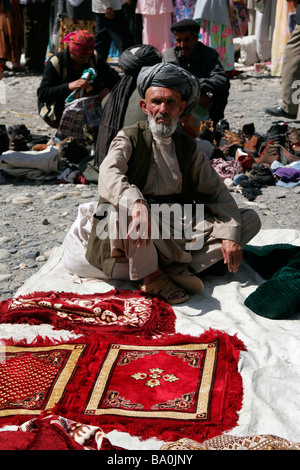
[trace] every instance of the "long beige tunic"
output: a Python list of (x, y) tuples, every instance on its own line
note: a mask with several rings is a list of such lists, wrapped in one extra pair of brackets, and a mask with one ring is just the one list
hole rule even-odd
[[(126, 233), (120, 238), (111, 240), (111, 250), (112, 256), (129, 260), (129, 277), (133, 280), (141, 279), (157, 269), (159, 262), (166, 265), (173, 261), (191, 264), (197, 273), (222, 258), (221, 249), (221, 239), (230, 239), (243, 245), (258, 232), (258, 224), (253, 221), (247, 224), (247, 236), (243, 229), (244, 223), (243, 218), (251, 219), (250, 212), (244, 217), (225, 185), (210, 164), (201, 153), (196, 150), (192, 160), (192, 179), (196, 189), (201, 196), (205, 209), (205, 220), (194, 228), (202, 241), (198, 243), (199, 249), (195, 250), (186, 250), (186, 239), (161, 239), (152, 241), (148, 247), (144, 243), (140, 249), (134, 246), (125, 239)], [(138, 188), (128, 182), (126, 174), (132, 150), (130, 140), (121, 130), (111, 144), (108, 154), (100, 166), (98, 186), (99, 195), (118, 209), (129, 209), (137, 199), (145, 199), (143, 195), (153, 195), (160, 196), (181, 193), (182, 179), (176, 156), (174, 143), (170, 137), (162, 139), (153, 136), (153, 158), (149, 173), (144, 188)]]

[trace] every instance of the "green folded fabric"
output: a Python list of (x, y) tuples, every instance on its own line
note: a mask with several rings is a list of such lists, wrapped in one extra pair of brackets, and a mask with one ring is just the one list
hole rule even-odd
[(251, 294), (246, 298), (244, 304), (254, 312), (261, 316), (272, 319), (282, 319), (291, 317), (296, 313), (300, 306), (300, 248), (293, 245), (285, 244), (278, 244), (274, 245), (268, 245), (261, 247), (251, 246), (247, 246), (243, 248), (244, 258), (251, 267), (257, 271), (266, 281), (261, 285)]

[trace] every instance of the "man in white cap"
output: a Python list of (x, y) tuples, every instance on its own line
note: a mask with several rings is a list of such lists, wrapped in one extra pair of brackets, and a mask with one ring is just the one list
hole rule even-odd
[[(110, 278), (120, 278), (121, 268), (126, 267), (128, 279), (141, 282), (141, 288), (146, 292), (162, 296), (171, 304), (186, 302), (190, 294), (198, 294), (204, 286), (198, 274), (223, 259), (230, 272), (236, 272), (242, 260), (242, 247), (260, 230), (260, 220), (252, 209), (239, 209), (227, 188), (205, 157), (198, 152), (195, 140), (186, 135), (180, 128), (180, 118), (189, 115), (198, 102), (200, 92), (198, 80), (188, 72), (172, 64), (160, 63), (150, 67), (144, 67), (138, 75), (137, 88), (141, 97), (140, 106), (148, 116), (148, 120), (123, 128), (113, 140), (108, 152), (99, 169), (99, 181), (98, 188), (100, 199), (95, 216), (86, 254), (86, 260)], [(178, 217), (183, 228), (192, 227), (191, 231), (180, 236), (176, 219), (159, 221), (153, 215), (158, 206), (184, 209), (183, 216)], [(107, 224), (116, 227), (107, 238)], [(130, 215), (130, 224), (124, 223), (123, 213)], [(163, 236), (162, 230), (170, 227), (170, 236)], [(107, 222), (107, 213), (114, 214)], [(120, 218), (115, 219), (116, 212)]]

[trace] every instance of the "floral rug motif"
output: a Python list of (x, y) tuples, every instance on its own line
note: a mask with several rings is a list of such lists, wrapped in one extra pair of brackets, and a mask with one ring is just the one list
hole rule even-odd
[(282, 450), (300, 450), (300, 443), (291, 441), (288, 440), (275, 435), (256, 435), (239, 437), (228, 435), (221, 435), (208, 440), (201, 444), (190, 439), (183, 438), (175, 442), (168, 443), (163, 445), (160, 450), (167, 450), (171, 451), (178, 450), (187, 450), (191, 451), (200, 450), (213, 450), (222, 451), (227, 450), (231, 451), (236, 450), (248, 450), (252, 451), (265, 450), (273, 450), (277, 451)]
[(108, 342), (100, 341), (99, 347), (93, 346), (93, 357), (89, 357), (88, 349), (84, 359), (88, 364), (83, 375), (77, 378), (78, 389), (71, 384), (72, 394), (66, 394), (67, 400), (62, 400), (61, 405), (56, 408), (55, 412), (75, 420), (101, 426), (106, 432), (115, 429), (146, 438), (155, 436), (167, 441), (179, 438), (183, 435), (200, 441), (219, 434), (234, 427), (237, 422), (239, 410), (242, 404), (243, 391), (242, 382), (237, 366), (240, 351), (245, 349), (243, 343), (236, 338), (217, 331), (208, 331), (198, 338), (176, 334), (155, 340)]
[(157, 334), (174, 332), (175, 314), (171, 306), (162, 300), (139, 291), (124, 290), (120, 291), (115, 289), (107, 293), (82, 295), (74, 293), (56, 292), (38, 292), (0, 302), (0, 323), (27, 323), (31, 324), (50, 323), (54, 328), (70, 330), (80, 334), (95, 333), (106, 335), (116, 333), (131, 334), (149, 337)]

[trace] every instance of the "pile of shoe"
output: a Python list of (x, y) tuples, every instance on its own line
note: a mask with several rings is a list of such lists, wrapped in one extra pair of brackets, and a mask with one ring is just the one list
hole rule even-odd
[[(215, 149), (210, 159), (214, 160), (222, 158), (228, 162), (232, 160), (239, 162), (242, 166), (243, 172), (246, 177), (240, 178), (238, 173), (233, 179), (233, 183), (242, 187), (242, 192), (249, 200), (253, 200), (260, 192), (260, 188), (265, 186), (274, 185), (278, 180), (278, 176), (274, 171), (275, 167), (282, 166), (287, 166), (295, 164), (300, 166), (300, 130), (294, 127), (290, 127), (284, 122), (274, 123), (264, 135), (257, 133), (253, 123), (245, 124), (241, 130), (237, 132), (232, 132), (227, 121), (223, 120), (218, 125), (215, 131)], [(220, 174), (221, 177), (225, 175)]]

